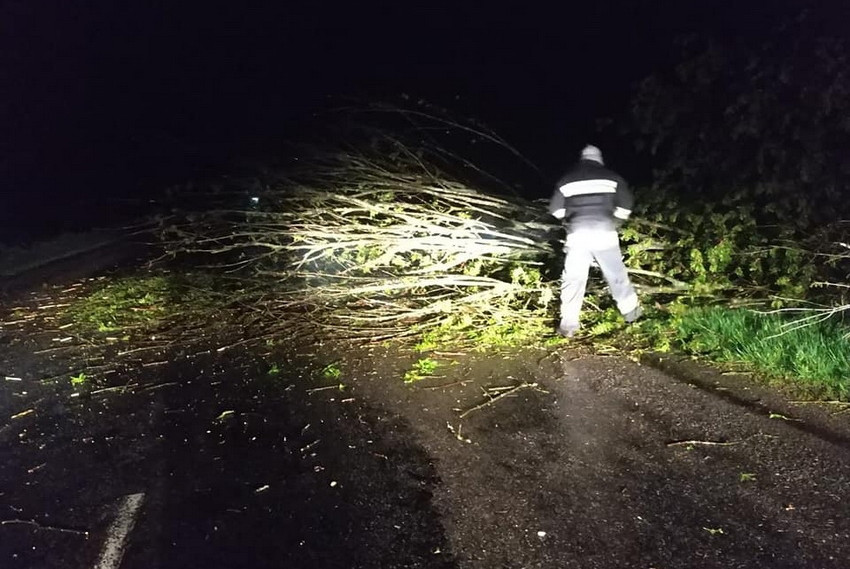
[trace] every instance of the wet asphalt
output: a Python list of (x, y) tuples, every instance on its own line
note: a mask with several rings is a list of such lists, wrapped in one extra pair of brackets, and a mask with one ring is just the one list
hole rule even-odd
[[(138, 388), (91, 394), (50, 386), (20, 395), (29, 380), (3, 382), (0, 475), (0, 560), (9, 568), (95, 567), (123, 496), (144, 493), (145, 499), (124, 550), (122, 568), (423, 567), (580, 567), (584, 568), (797, 567), (847, 568), (850, 551), (848, 448), (817, 435), (847, 428), (846, 414), (828, 414), (807, 405), (793, 406), (771, 391), (734, 384), (703, 387), (618, 357), (581, 356), (568, 350), (441, 356), (444, 365), (435, 377), (407, 386), (400, 379), (418, 355), (390, 349), (354, 350), (347, 361), (320, 346), (312, 352), (181, 356), (151, 370)], [(330, 383), (314, 373), (329, 361), (339, 361), (343, 376)], [(735, 389), (748, 403), (777, 409), (768, 416), (729, 399)], [(269, 375), (269, 360), (283, 370)]]
[[(420, 355), (398, 347), (357, 348), (329, 342), (298, 346), (282, 337), (276, 347), (203, 352), (167, 351), (146, 364), (119, 370), (104, 391), (63, 381), (41, 382), (81, 363), (65, 361), (48, 334), (33, 336), (4, 325), (0, 333), (0, 568), (400, 568), (850, 568), (850, 414), (840, 405), (802, 403), (745, 377), (729, 375), (669, 356), (641, 365), (622, 356), (603, 357), (573, 346), (488, 353), (427, 354), (440, 363), (434, 376), (409, 385), (401, 380)], [(107, 562), (103, 552), (119, 532), (120, 505), (129, 496), (143, 496), (116, 559)], [(341, 369), (339, 378), (327, 378), (319, 372), (331, 362)]]

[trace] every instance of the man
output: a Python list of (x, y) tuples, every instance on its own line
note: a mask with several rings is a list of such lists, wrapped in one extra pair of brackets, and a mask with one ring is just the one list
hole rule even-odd
[(561, 317), (558, 333), (570, 338), (580, 329), (579, 318), (591, 262), (595, 260), (600, 268), (618, 308), (628, 323), (635, 322), (643, 313), (622, 259), (617, 230), (630, 216), (633, 205), (633, 196), (625, 180), (614, 172), (604, 167), (601, 151), (596, 146), (588, 145), (581, 151), (581, 158), (577, 165), (560, 179), (550, 202), (549, 213), (565, 222), (567, 228), (566, 255), (561, 285)]

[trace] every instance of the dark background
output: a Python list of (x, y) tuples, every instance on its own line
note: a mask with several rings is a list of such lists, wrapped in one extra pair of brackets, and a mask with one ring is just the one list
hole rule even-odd
[(781, 22), (798, 14), (804, 4), (789, 1), (617, 2), (606, 0), (546, 10), (531, 3), (341, 3), (337, 2), (61, 1), (3, 1), (0, 16), (0, 134), (0, 172), (2, 240), (19, 240), (108, 222), (138, 211), (167, 184), (221, 170), (240, 157), (275, 153), (283, 140), (301, 137), (311, 115), (343, 100), (401, 102), (403, 94), (447, 107), (459, 116), (481, 119), (519, 149), (544, 172), (538, 184), (523, 188), (531, 198), (549, 194), (548, 184), (587, 141), (602, 145), (610, 164), (630, 177), (642, 175), (629, 141), (596, 134), (596, 120), (624, 115), (635, 80), (667, 68), (676, 60), (675, 38), (688, 34), (755, 41)]

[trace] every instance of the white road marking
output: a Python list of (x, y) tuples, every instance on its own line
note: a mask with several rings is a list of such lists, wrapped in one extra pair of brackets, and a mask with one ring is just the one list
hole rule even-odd
[(135, 524), (138, 513), (145, 497), (144, 492), (125, 496), (120, 501), (115, 519), (109, 528), (105, 542), (95, 569), (119, 569), (126, 547), (129, 535)]

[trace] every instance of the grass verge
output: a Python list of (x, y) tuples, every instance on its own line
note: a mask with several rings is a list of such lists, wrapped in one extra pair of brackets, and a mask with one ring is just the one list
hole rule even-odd
[(136, 275), (106, 280), (98, 287), (72, 303), (64, 310), (63, 318), (83, 334), (116, 333), (155, 327), (164, 320), (194, 309), (208, 310), (216, 305), (216, 297), (213, 292), (213, 286), (208, 278), (186, 275), (157, 274), (153, 275)]
[(811, 396), (850, 400), (850, 341), (847, 337), (848, 329), (836, 319), (795, 329), (789, 325), (789, 320), (778, 314), (761, 314), (749, 310), (712, 307), (692, 309), (673, 319), (671, 325), (676, 343), (687, 352), (721, 362), (743, 363), (752, 370), (797, 386)]

